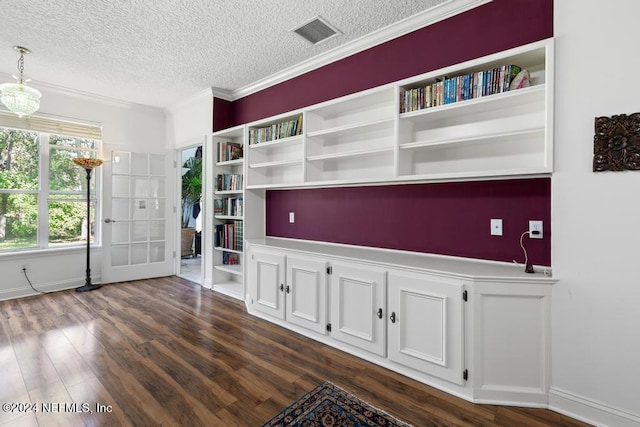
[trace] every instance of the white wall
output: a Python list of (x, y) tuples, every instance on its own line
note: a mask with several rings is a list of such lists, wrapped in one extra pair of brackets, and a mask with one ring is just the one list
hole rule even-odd
[(207, 89), (178, 103), (167, 108), (166, 132), (169, 146), (176, 148), (180, 148), (195, 145), (202, 145), (205, 141), (205, 137), (212, 133), (213, 123), (213, 93), (211, 89)]
[(640, 86), (636, 83), (640, 62), (638, 50), (640, 3), (626, 0), (595, 1), (571, 0), (556, 0), (554, 7), (556, 46), (555, 172), (552, 181), (552, 219), (553, 223), (552, 262), (555, 277), (560, 280), (554, 288), (552, 318), (552, 385), (550, 405), (562, 412), (570, 412), (604, 425), (640, 425), (640, 269), (640, 171), (592, 173), (594, 117), (640, 112)]
[[(39, 114), (82, 121), (99, 122), (103, 127), (103, 157), (107, 158), (112, 150), (122, 150), (138, 152), (149, 152), (167, 154), (168, 143), (165, 136), (165, 114), (160, 109), (89, 96), (46, 86), (33, 81), (32, 85), (43, 92), (42, 102)], [(36, 288), (40, 290), (50, 291), (75, 287), (84, 284), (86, 255), (85, 246), (79, 248), (51, 251), (35, 251), (0, 254), (0, 299), (7, 299), (34, 294), (22, 273), (22, 266), (26, 266), (30, 278)], [(92, 251), (91, 266), (93, 282), (101, 282), (101, 249), (95, 247)], [(172, 190), (171, 197), (175, 194)]]

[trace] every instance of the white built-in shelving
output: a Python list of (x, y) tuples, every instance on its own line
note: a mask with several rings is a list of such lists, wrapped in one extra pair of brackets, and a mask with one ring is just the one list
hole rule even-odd
[[(244, 158), (224, 161), (213, 160), (214, 175), (225, 173), (243, 175), (242, 185), (236, 190), (213, 190), (213, 198), (244, 198), (242, 215), (213, 215), (213, 231), (217, 225), (241, 221), (244, 229), (244, 238), (265, 236), (265, 189), (389, 183), (431, 182), (549, 176), (553, 168), (553, 40), (549, 39), (469, 61), (325, 102), (214, 133), (209, 147), (216, 157), (218, 142), (235, 142), (243, 145)], [(433, 85), (437, 80), (476, 73), (514, 64), (531, 73), (530, 86), (406, 112), (400, 108), (402, 95), (413, 89)], [(213, 267), (210, 275), (213, 289), (242, 299), (246, 298), (244, 251), (219, 246), (214, 248)], [(238, 264), (227, 265), (222, 261), (228, 254), (238, 259)]]
[[(238, 126), (233, 128), (214, 133), (211, 139), (211, 151), (213, 155), (213, 190), (214, 208), (212, 233), (213, 251), (211, 275), (211, 283), (214, 290), (243, 300), (245, 294), (244, 283), (244, 239), (240, 237), (236, 239), (235, 234), (244, 232), (244, 170), (245, 162), (244, 157), (245, 126)], [(234, 145), (242, 147), (243, 157), (228, 159), (232, 156), (221, 154), (221, 146), (229, 146)], [(215, 206), (222, 203), (226, 206), (231, 205), (235, 208), (233, 212), (215, 212)], [(226, 233), (233, 233), (234, 237), (230, 239), (222, 239), (221, 232)]]
[(382, 180), (394, 177), (394, 145), (397, 116), (395, 105), (396, 94), (394, 88), (385, 86), (345, 97), (338, 102), (327, 102), (311, 107), (306, 111), (305, 144), (305, 183)]
[[(247, 175), (248, 181), (253, 182), (255, 188), (297, 185), (303, 183), (303, 164), (302, 160), (303, 146), (303, 138), (301, 131), (303, 124), (303, 112), (292, 112), (285, 115), (282, 115), (248, 125), (248, 138), (249, 142), (247, 153), (248, 162), (247, 169)], [(261, 135), (260, 130), (269, 130), (268, 135), (265, 131)]]
[[(243, 197), (243, 211), (234, 215), (227, 212), (213, 214), (213, 227), (240, 221), (244, 230), (242, 249), (213, 245), (212, 289), (244, 300), (251, 313), (472, 401), (546, 405), (548, 398), (548, 314), (553, 279), (542, 274), (528, 275), (513, 266), (370, 248), (266, 238), (266, 201), (267, 189), (348, 185), (430, 182), (549, 176), (553, 170), (553, 40), (544, 40), (255, 122), (214, 133), (210, 150), (216, 153), (218, 142), (243, 144), (244, 159), (213, 161), (214, 174), (241, 174), (244, 178), (239, 188), (212, 191), (214, 199)], [(460, 96), (460, 100), (405, 112), (400, 100), (409, 91), (430, 86), (441, 79), (474, 74), (515, 64), (531, 73), (530, 86), (479, 97)], [(533, 348), (526, 356), (507, 357), (515, 348)], [(526, 310), (524, 317), (514, 313), (513, 303)], [(236, 264), (223, 263), (225, 255), (239, 259)], [(535, 372), (524, 377), (520, 372)]]
[[(543, 176), (550, 175), (553, 167), (553, 39), (534, 43), (448, 67), (396, 82), (248, 124), (248, 129), (258, 129), (304, 116), (299, 135), (251, 145), (247, 151), (248, 165), (246, 188), (265, 188), (319, 186), (383, 182), (468, 180), (489, 178)], [(438, 79), (480, 72), (513, 64), (529, 71), (531, 86), (408, 112), (401, 112), (400, 99), (402, 92), (431, 85)]]

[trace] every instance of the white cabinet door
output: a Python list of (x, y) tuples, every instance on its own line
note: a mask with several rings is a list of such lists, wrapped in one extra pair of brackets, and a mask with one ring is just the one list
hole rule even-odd
[(287, 268), (285, 289), (286, 293), (286, 321), (301, 326), (322, 334), (326, 334), (327, 314), (327, 262), (319, 258), (288, 255), (287, 260)]
[(251, 301), (253, 308), (262, 312), (281, 319), (285, 317), (284, 304), (285, 256), (275, 252), (265, 251), (258, 249), (252, 249), (251, 253), (250, 268), (250, 279)]
[(446, 380), (459, 385), (463, 384), (464, 352), (464, 311), (462, 295), (464, 283), (454, 280), (409, 272), (394, 271), (389, 273), (389, 294), (388, 298), (389, 324), (389, 359), (414, 369)]
[(331, 321), (331, 336), (336, 339), (384, 357), (386, 353), (386, 307), (385, 303), (386, 285), (386, 271), (375, 267), (352, 264), (333, 263), (330, 281), (331, 299), (330, 303)]

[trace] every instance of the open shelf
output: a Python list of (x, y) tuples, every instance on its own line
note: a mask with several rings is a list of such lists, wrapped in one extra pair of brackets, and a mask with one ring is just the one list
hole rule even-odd
[(229, 166), (233, 166), (242, 165), (244, 161), (243, 157), (242, 159), (229, 160), (229, 161), (216, 162), (216, 166), (221, 167)]
[(344, 125), (332, 128), (307, 133), (307, 137), (312, 138), (322, 136), (331, 136), (337, 134), (345, 136), (354, 135), (362, 132), (363, 129), (369, 131), (377, 127), (381, 128), (388, 126), (393, 126), (394, 120), (393, 118), (383, 118), (385, 119), (370, 120), (357, 123)]
[[(237, 235), (244, 234), (244, 204), (239, 201), (245, 198), (244, 189), (246, 184), (244, 175), (247, 152), (246, 135), (246, 126), (242, 125), (233, 128), (213, 133), (211, 139), (211, 150), (213, 154), (213, 189), (212, 193), (214, 201), (209, 205), (214, 214), (208, 216), (213, 219), (208, 239), (208, 254), (206, 258), (205, 277), (212, 285), (212, 289), (240, 299), (244, 299), (244, 265), (245, 261), (240, 239)], [(241, 147), (243, 157), (231, 160), (217, 161), (221, 158), (228, 158), (239, 152), (237, 147)], [(214, 246), (219, 243), (237, 245), (240, 250)], [(223, 264), (228, 257), (232, 257), (235, 264)], [(231, 213), (236, 215), (215, 214), (214, 212)], [(224, 189), (218, 190), (218, 184)], [(222, 211), (218, 210), (222, 205)]]
[(242, 276), (243, 274), (243, 266), (239, 264), (221, 264), (213, 266), (215, 269), (221, 271), (238, 276)]
[(252, 169), (265, 168), (270, 168), (283, 166), (295, 164), (298, 164), (302, 162), (301, 160), (278, 160), (280, 161), (275, 161), (260, 163), (253, 164), (248, 167)]
[[(553, 137), (554, 41), (549, 39), (453, 65), (371, 89), (314, 105), (247, 125), (249, 129), (269, 125), (293, 118), (304, 117), (304, 129), (300, 135), (255, 145), (248, 150), (247, 187), (252, 189), (313, 186), (321, 186), (439, 180), (465, 180), (551, 174), (553, 166)], [(408, 108), (425, 107), (414, 111), (400, 112), (401, 101), (410, 93), (426, 94), (444, 76), (461, 90), (448, 98), (446, 104), (432, 106), (428, 103), (406, 103)], [(509, 90), (509, 79), (519, 71), (513, 65), (529, 72), (528, 86)], [(483, 86), (490, 94), (479, 95), (478, 87), (483, 76), (505, 76), (503, 80), (484, 79), (493, 85)], [(477, 83), (475, 93), (471, 85)]]
[(215, 196), (216, 195), (234, 195), (243, 194), (244, 191), (242, 190), (225, 190), (217, 191), (218, 190), (214, 191)]
[(318, 161), (323, 160), (344, 158), (348, 157), (373, 155), (383, 153), (392, 153), (394, 149), (391, 147), (381, 147), (383, 148), (372, 149), (368, 149), (356, 150), (344, 152), (332, 153), (320, 155), (311, 156), (307, 157), (307, 161)]
[(495, 141), (503, 139), (516, 139), (520, 137), (525, 137), (531, 134), (537, 134), (541, 135), (544, 131), (543, 126), (530, 129), (526, 129), (518, 131), (508, 132), (500, 132), (483, 135), (477, 135), (459, 138), (446, 138), (438, 140), (433, 140), (419, 141), (411, 143), (401, 144), (399, 148), (403, 150), (438, 148), (442, 146), (453, 145), (479, 144), (485, 142), (489, 143)]
[(298, 136), (287, 137), (285, 138), (264, 142), (259, 143), (250, 145), (249, 148), (255, 150), (266, 149), (275, 146), (293, 144), (298, 143), (302, 141), (302, 136), (298, 135)]
[(396, 100), (395, 89), (391, 86), (385, 86), (378, 88), (372, 89), (335, 100), (328, 101), (309, 108), (306, 114), (306, 130), (308, 137), (329, 130), (335, 131), (358, 127), (365, 123), (372, 123), (392, 119), (396, 116)]
[(220, 293), (236, 299), (244, 300), (244, 289), (243, 282), (235, 281), (223, 281), (225, 282), (214, 283), (213, 290)]
[(400, 120), (406, 120), (423, 121), (428, 119), (435, 120), (441, 119), (441, 116), (453, 115), (471, 115), (480, 112), (486, 112), (500, 109), (501, 110), (520, 107), (524, 105), (539, 105), (544, 100), (546, 86), (543, 84), (538, 85), (497, 94), (489, 95), (478, 98), (460, 101), (448, 104), (423, 109), (400, 114)]

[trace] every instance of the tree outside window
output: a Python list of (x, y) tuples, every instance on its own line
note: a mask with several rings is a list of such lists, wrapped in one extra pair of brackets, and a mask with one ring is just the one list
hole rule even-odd
[[(28, 248), (45, 248), (63, 245), (86, 244), (87, 235), (86, 212), (86, 182), (84, 170), (76, 166), (72, 159), (76, 157), (95, 157), (101, 141), (6, 128), (0, 128), (0, 251), (13, 250)], [(97, 203), (95, 190), (97, 179), (93, 179), (91, 191), (91, 221), (94, 221)]]

